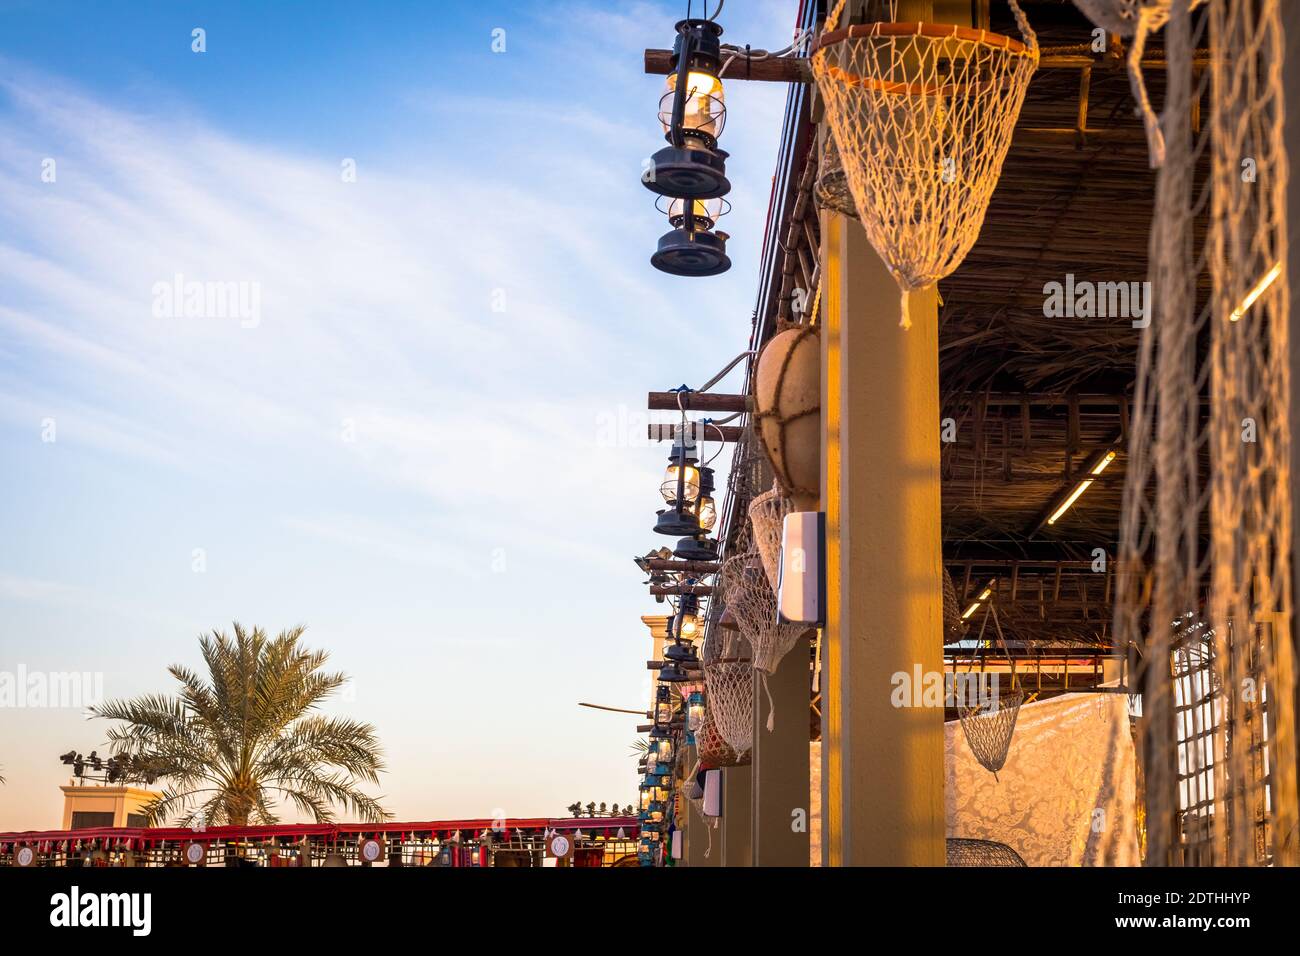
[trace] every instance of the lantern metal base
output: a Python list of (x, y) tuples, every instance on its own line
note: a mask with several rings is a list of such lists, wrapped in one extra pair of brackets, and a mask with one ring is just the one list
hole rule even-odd
[(658, 675), (658, 680), (667, 683), (680, 683), (689, 681), (692, 679), (690, 674), (674, 662), (668, 661), (663, 666)]
[(653, 530), (657, 533), (676, 537), (687, 536), (698, 534), (700, 530), (698, 520), (694, 515), (674, 509), (667, 509), (658, 512), (658, 518)]
[(693, 232), (678, 227), (660, 238), (657, 251), (651, 256), (651, 264), (656, 268), (669, 274), (692, 277), (703, 277), (721, 274), (730, 268), (731, 263), (726, 254), (726, 234), (698, 230)]
[(674, 663), (683, 663), (696, 661), (697, 657), (693, 647), (688, 644), (683, 644), (675, 642), (664, 649), (664, 658)]
[(677, 542), (674, 551), (675, 557), (685, 560), (702, 561), (715, 561), (718, 555), (716, 541), (711, 538), (690, 536), (684, 537)]
[(641, 181), (653, 192), (671, 198), (690, 199), (709, 199), (721, 197), (730, 191), (731, 186), (725, 174), (725, 160), (728, 155), (725, 151), (711, 149), (702, 144), (681, 147), (670, 145), (659, 150), (652, 156), (650, 171)]

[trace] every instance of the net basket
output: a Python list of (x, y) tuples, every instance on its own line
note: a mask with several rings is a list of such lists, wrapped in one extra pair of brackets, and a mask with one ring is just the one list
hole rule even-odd
[(1021, 856), (1008, 845), (993, 841), (965, 838), (946, 838), (946, 865), (952, 867), (1023, 867), (1028, 866)]
[(982, 30), (943, 24), (879, 22), (838, 27), (845, 0), (839, 0), (815, 45), (811, 63), (849, 188), (868, 239), (902, 289), (902, 327), (908, 327), (907, 296), (949, 275), (963, 260), (978, 235), (1005, 158), (1030, 79), (1037, 68), (1039, 53), (1036, 37), (1015, 1), (1011, 4), (1025, 42)]
[(1005, 765), (1019, 710), (1024, 698), (1019, 688), (1008, 693), (1000, 694), (986, 701), (982, 701), (972, 706), (962, 706), (957, 709), (962, 729), (972, 753), (980, 764), (995, 775)]
[[(753, 740), (753, 677), (749, 662), (724, 660), (714, 663), (705, 663), (704, 672), (707, 691), (705, 718), (698, 738), (699, 755), (702, 762), (709, 767), (742, 765), (748, 763)], [(719, 740), (727, 749), (718, 746)]]
[(718, 576), (718, 587), (727, 608), (732, 614), (740, 634), (752, 646), (752, 666), (766, 675), (774, 674), (780, 661), (807, 629), (805, 624), (782, 624), (778, 617), (776, 596), (756, 549), (733, 556), (725, 562)]
[(790, 510), (790, 502), (781, 495), (779, 488), (775, 487), (755, 497), (749, 507), (748, 511), (753, 537), (753, 541), (772, 591), (776, 592), (778, 583), (784, 519)]

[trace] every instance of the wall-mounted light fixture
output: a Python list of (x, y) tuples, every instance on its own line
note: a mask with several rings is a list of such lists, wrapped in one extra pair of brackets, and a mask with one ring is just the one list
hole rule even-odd
[(1115, 460), (1117, 453), (1113, 450), (1107, 450), (1089, 461), (1085, 477), (1079, 480), (1073, 488), (1051, 511), (1045, 522), (1046, 526), (1051, 526), (1061, 519), (1068, 510), (1105, 470)]

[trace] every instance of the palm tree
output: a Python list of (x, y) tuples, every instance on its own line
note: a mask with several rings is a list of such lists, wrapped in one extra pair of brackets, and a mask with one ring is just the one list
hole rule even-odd
[(384, 762), (372, 725), (312, 712), (347, 681), (346, 674), (321, 672), (328, 654), (299, 646), (304, 627), (288, 630), (271, 639), (258, 627), (249, 632), (235, 622), (233, 639), (216, 631), (199, 639), (208, 679), (178, 664), (168, 670), (181, 685), (178, 697), (160, 694), (104, 703), (93, 708), (95, 716), (122, 722), (107, 733), (115, 754), (133, 757), (171, 785), (142, 809), (150, 827), (176, 817), (181, 825), (275, 823), (272, 803), (285, 798), (320, 823), (332, 821), (334, 804), (347, 808), (368, 823), (392, 817), (376, 800), (358, 788), (360, 780), (376, 784)]

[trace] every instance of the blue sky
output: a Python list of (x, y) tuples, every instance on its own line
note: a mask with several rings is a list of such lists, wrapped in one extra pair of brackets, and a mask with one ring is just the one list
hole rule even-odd
[[(785, 87), (734, 82), (727, 87), (732, 271), (712, 280), (665, 277), (647, 263), (664, 223), (637, 179), (642, 159), (663, 142), (654, 116), (662, 79), (641, 74), (642, 48), (668, 45), (685, 3), (169, 3), (83, 4), (0, 1), (0, 671), (101, 671), (107, 697), (171, 689), (165, 665), (197, 662), (197, 634), (237, 620), (275, 630), (299, 623), (355, 680), (352, 694), (332, 709), (376, 724), (389, 756), (382, 791), (400, 819), (560, 813), (571, 800), (634, 801), (633, 719), (577, 708), (579, 699), (635, 707), (647, 697), (645, 613), (657, 612), (629, 558), (661, 543), (651, 531), (665, 449), (644, 442), (644, 392), (707, 379), (745, 345)], [(100, 746), (104, 728), (75, 709), (0, 708), (0, 830), (57, 826), (62, 751)], [(180, 273), (186, 280), (245, 283), (260, 294), (259, 320), (157, 316), (154, 287)], [(789, 42), (795, 2), (731, 0), (721, 16), (729, 40), (775, 49)], [(206, 53), (191, 52), (192, 28), (206, 29)], [(492, 30), (505, 30), (505, 53), (492, 53)], [(55, 160), (55, 182), (41, 180), (45, 159)]]

